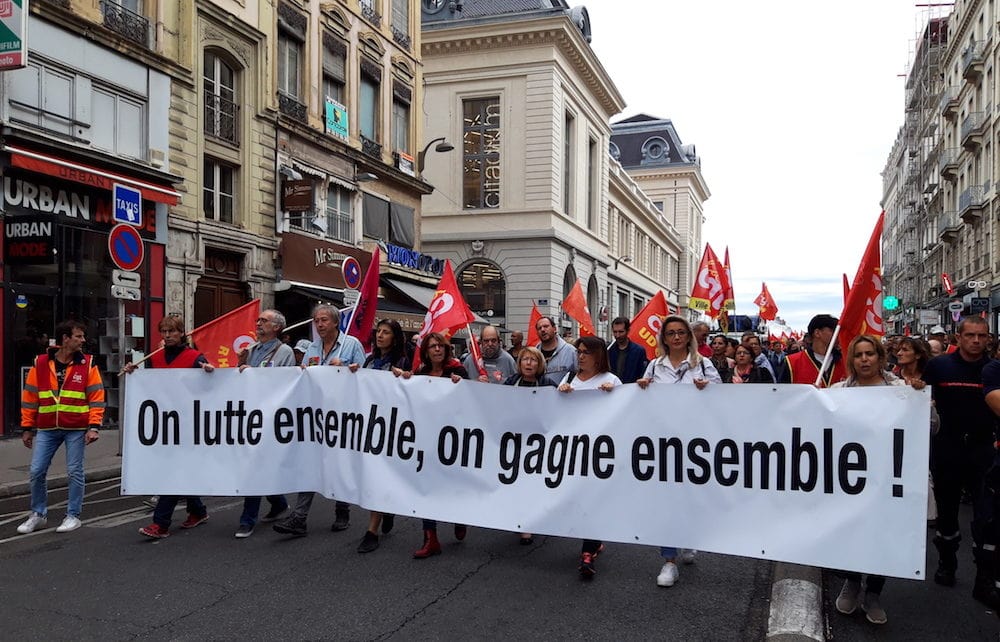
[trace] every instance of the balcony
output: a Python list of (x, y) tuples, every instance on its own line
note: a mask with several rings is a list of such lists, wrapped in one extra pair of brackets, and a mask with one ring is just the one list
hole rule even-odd
[(982, 185), (975, 185), (970, 187), (963, 191), (959, 197), (959, 215), (964, 222), (968, 223), (972, 223), (982, 218), (987, 202), (986, 196), (989, 189), (989, 182)]
[(100, 2), (104, 26), (122, 37), (146, 48), (150, 47), (149, 30), (149, 22), (147, 18), (126, 8), (119, 4), (108, 1)]
[(982, 78), (985, 59), (984, 53), (985, 49), (983, 41), (973, 41), (962, 51), (962, 70), (963, 78), (972, 83), (976, 83)]
[(382, 15), (375, 9), (373, 0), (359, 0), (362, 16), (364, 18), (377, 28), (381, 28)]
[(949, 211), (943, 213), (939, 219), (938, 232), (938, 236), (940, 240), (946, 243), (952, 243), (957, 239), (958, 233), (961, 225), (955, 211)]
[(227, 142), (235, 144), (239, 144), (239, 136), (237, 127), (239, 106), (232, 101), (210, 92), (205, 92), (205, 125), (204, 130), (205, 134), (219, 138)]
[(398, 28), (394, 25), (391, 25), (391, 31), (393, 40), (401, 47), (407, 51), (410, 51), (412, 44), (410, 36), (404, 31)]
[(939, 171), (942, 177), (950, 182), (954, 182), (957, 177), (957, 173), (959, 166), (959, 159), (961, 148), (947, 148), (941, 152), (939, 160)]
[(982, 146), (987, 120), (986, 116), (987, 112), (979, 111), (970, 113), (962, 122), (960, 132), (960, 137), (963, 148), (972, 152), (976, 151)]
[(362, 152), (377, 159), (382, 160), (382, 145), (362, 135), (361, 137), (362, 147)]
[(959, 92), (957, 88), (953, 87), (947, 87), (942, 93), (940, 107), (943, 116), (949, 121), (953, 121), (957, 115), (959, 107)]
[(279, 107), (280, 113), (292, 119), (300, 122), (304, 124), (308, 124), (308, 110), (306, 105), (300, 102), (294, 97), (279, 91), (278, 95)]

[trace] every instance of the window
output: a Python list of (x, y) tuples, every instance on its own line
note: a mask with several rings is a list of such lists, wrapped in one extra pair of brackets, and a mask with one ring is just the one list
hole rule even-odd
[(327, 236), (350, 244), (354, 243), (354, 234), (351, 201), (352, 196), (351, 192), (337, 185), (330, 184), (328, 189), (326, 206), (327, 228)]
[(278, 38), (278, 87), (279, 91), (291, 97), (298, 98), (300, 94), (300, 67), (302, 43), (290, 34), (281, 29)]
[(493, 97), (467, 100), (463, 100), (463, 206), (468, 209), (489, 208), (498, 208), (500, 204), (501, 171), (500, 158), (501, 126), (499, 95)]
[(394, 149), (405, 152), (409, 152), (409, 128), (410, 108), (409, 104), (395, 98), (393, 101), (392, 121), (393, 141)]
[(573, 162), (572, 158), (573, 142), (573, 128), (574, 118), (571, 113), (566, 112), (564, 119), (564, 127), (563, 134), (564, 138), (563, 161), (563, 210), (567, 215), (571, 215), (572, 193), (571, 189), (572, 183), (572, 170)]
[(203, 212), (206, 219), (227, 223), (234, 223), (234, 168), (230, 166), (210, 158), (206, 157), (204, 163), (203, 179), (204, 183), (203, 198)]
[(238, 143), (237, 122), (236, 114), (237, 108), (235, 85), (235, 71), (215, 53), (207, 51), (204, 54), (203, 69), (204, 112), (205, 116), (204, 132), (232, 143)]
[(323, 33), (323, 85), (324, 99), (329, 98), (341, 104), (346, 106), (346, 62), (347, 46), (344, 42), (329, 34)]
[(360, 89), (360, 110), (359, 119), (361, 136), (377, 142), (379, 109), (379, 94), (380, 84), (378, 79), (366, 73), (362, 73)]
[(629, 254), (629, 233), (627, 220), (624, 216), (620, 216), (618, 220), (618, 234), (617, 239), (618, 255), (623, 257)]
[(409, 51), (411, 43), (410, 34), (409, 13), (409, 0), (392, 0), (391, 31), (394, 41)]
[(598, 152), (598, 144), (596, 140), (590, 139), (588, 145), (588, 169), (587, 212), (587, 228), (594, 230), (597, 223), (597, 213), (599, 206), (597, 202), (597, 197), (600, 192), (599, 173), (600, 164)]

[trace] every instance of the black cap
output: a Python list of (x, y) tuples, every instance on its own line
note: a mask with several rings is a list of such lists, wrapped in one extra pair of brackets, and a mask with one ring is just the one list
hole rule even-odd
[(809, 335), (812, 335), (815, 330), (819, 329), (828, 328), (832, 330), (835, 330), (839, 322), (837, 318), (827, 314), (819, 314), (812, 318), (808, 325), (807, 331)]

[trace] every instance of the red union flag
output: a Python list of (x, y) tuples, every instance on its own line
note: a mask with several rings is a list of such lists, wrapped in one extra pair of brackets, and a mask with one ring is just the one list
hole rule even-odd
[(689, 302), (689, 308), (702, 311), (713, 319), (718, 317), (724, 306), (725, 297), (728, 286), (724, 268), (721, 264), (710, 245), (706, 244)]
[(662, 291), (658, 291), (654, 296), (640, 311), (631, 322), (628, 338), (644, 348), (648, 359), (653, 360), (656, 356), (656, 351), (659, 333), (664, 319), (670, 313), (668, 305)]
[(591, 313), (587, 305), (580, 281), (577, 279), (571, 291), (563, 301), (561, 305), (565, 312), (579, 323), (579, 330), (580, 336), (595, 336)]
[(866, 334), (881, 338), (884, 334), (882, 311), (882, 288), (880, 246), (885, 213), (881, 212), (871, 235), (856, 274), (840, 317), (839, 343), (843, 354), (847, 354), (849, 344), (857, 335)]
[(527, 338), (524, 345), (533, 347), (539, 345), (539, 339), (536, 327), (538, 321), (542, 318), (542, 313), (537, 309), (537, 305), (533, 300), (533, 306), (529, 317), (527, 334)]
[(349, 320), (347, 334), (358, 338), (362, 344), (366, 352), (371, 352), (372, 348), (371, 341), (371, 330), (374, 325), (377, 310), (380, 269), (380, 251), (377, 245), (374, 250), (359, 293), (359, 297)]
[(429, 333), (438, 332), (449, 338), (457, 330), (470, 324), (475, 318), (465, 301), (458, 287), (450, 262), (446, 260), (444, 272), (431, 301), (420, 331), (415, 337), (417, 349), (413, 361), (413, 371), (417, 370), (420, 364), (420, 347), (423, 340)]
[(260, 315), (260, 299), (255, 299), (203, 325), (189, 333), (191, 339), (212, 365), (218, 368), (237, 367), (239, 353), (254, 343), (257, 319)]
[(723, 266), (726, 280), (726, 284), (723, 309), (729, 311), (735, 311), (735, 297), (729, 256), (728, 245), (725, 250)]
[(754, 301), (759, 308), (759, 315), (762, 320), (775, 320), (778, 310), (778, 308), (766, 285), (766, 282), (762, 282), (762, 291)]

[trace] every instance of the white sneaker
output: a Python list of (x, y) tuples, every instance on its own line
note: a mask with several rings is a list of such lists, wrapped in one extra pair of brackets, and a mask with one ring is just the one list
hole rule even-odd
[(57, 533), (64, 533), (73, 531), (81, 527), (82, 523), (79, 518), (72, 516), (67, 516), (56, 530)]
[(18, 526), (17, 532), (21, 534), (28, 534), (39, 528), (44, 528), (47, 524), (47, 518), (34, 512), (32, 512), (28, 519)]
[(680, 556), (681, 560), (685, 565), (689, 565), (695, 563), (696, 556), (698, 551), (695, 549), (680, 549)]
[(658, 586), (665, 587), (673, 586), (679, 577), (679, 572), (675, 563), (673, 562), (665, 562), (656, 580)]

